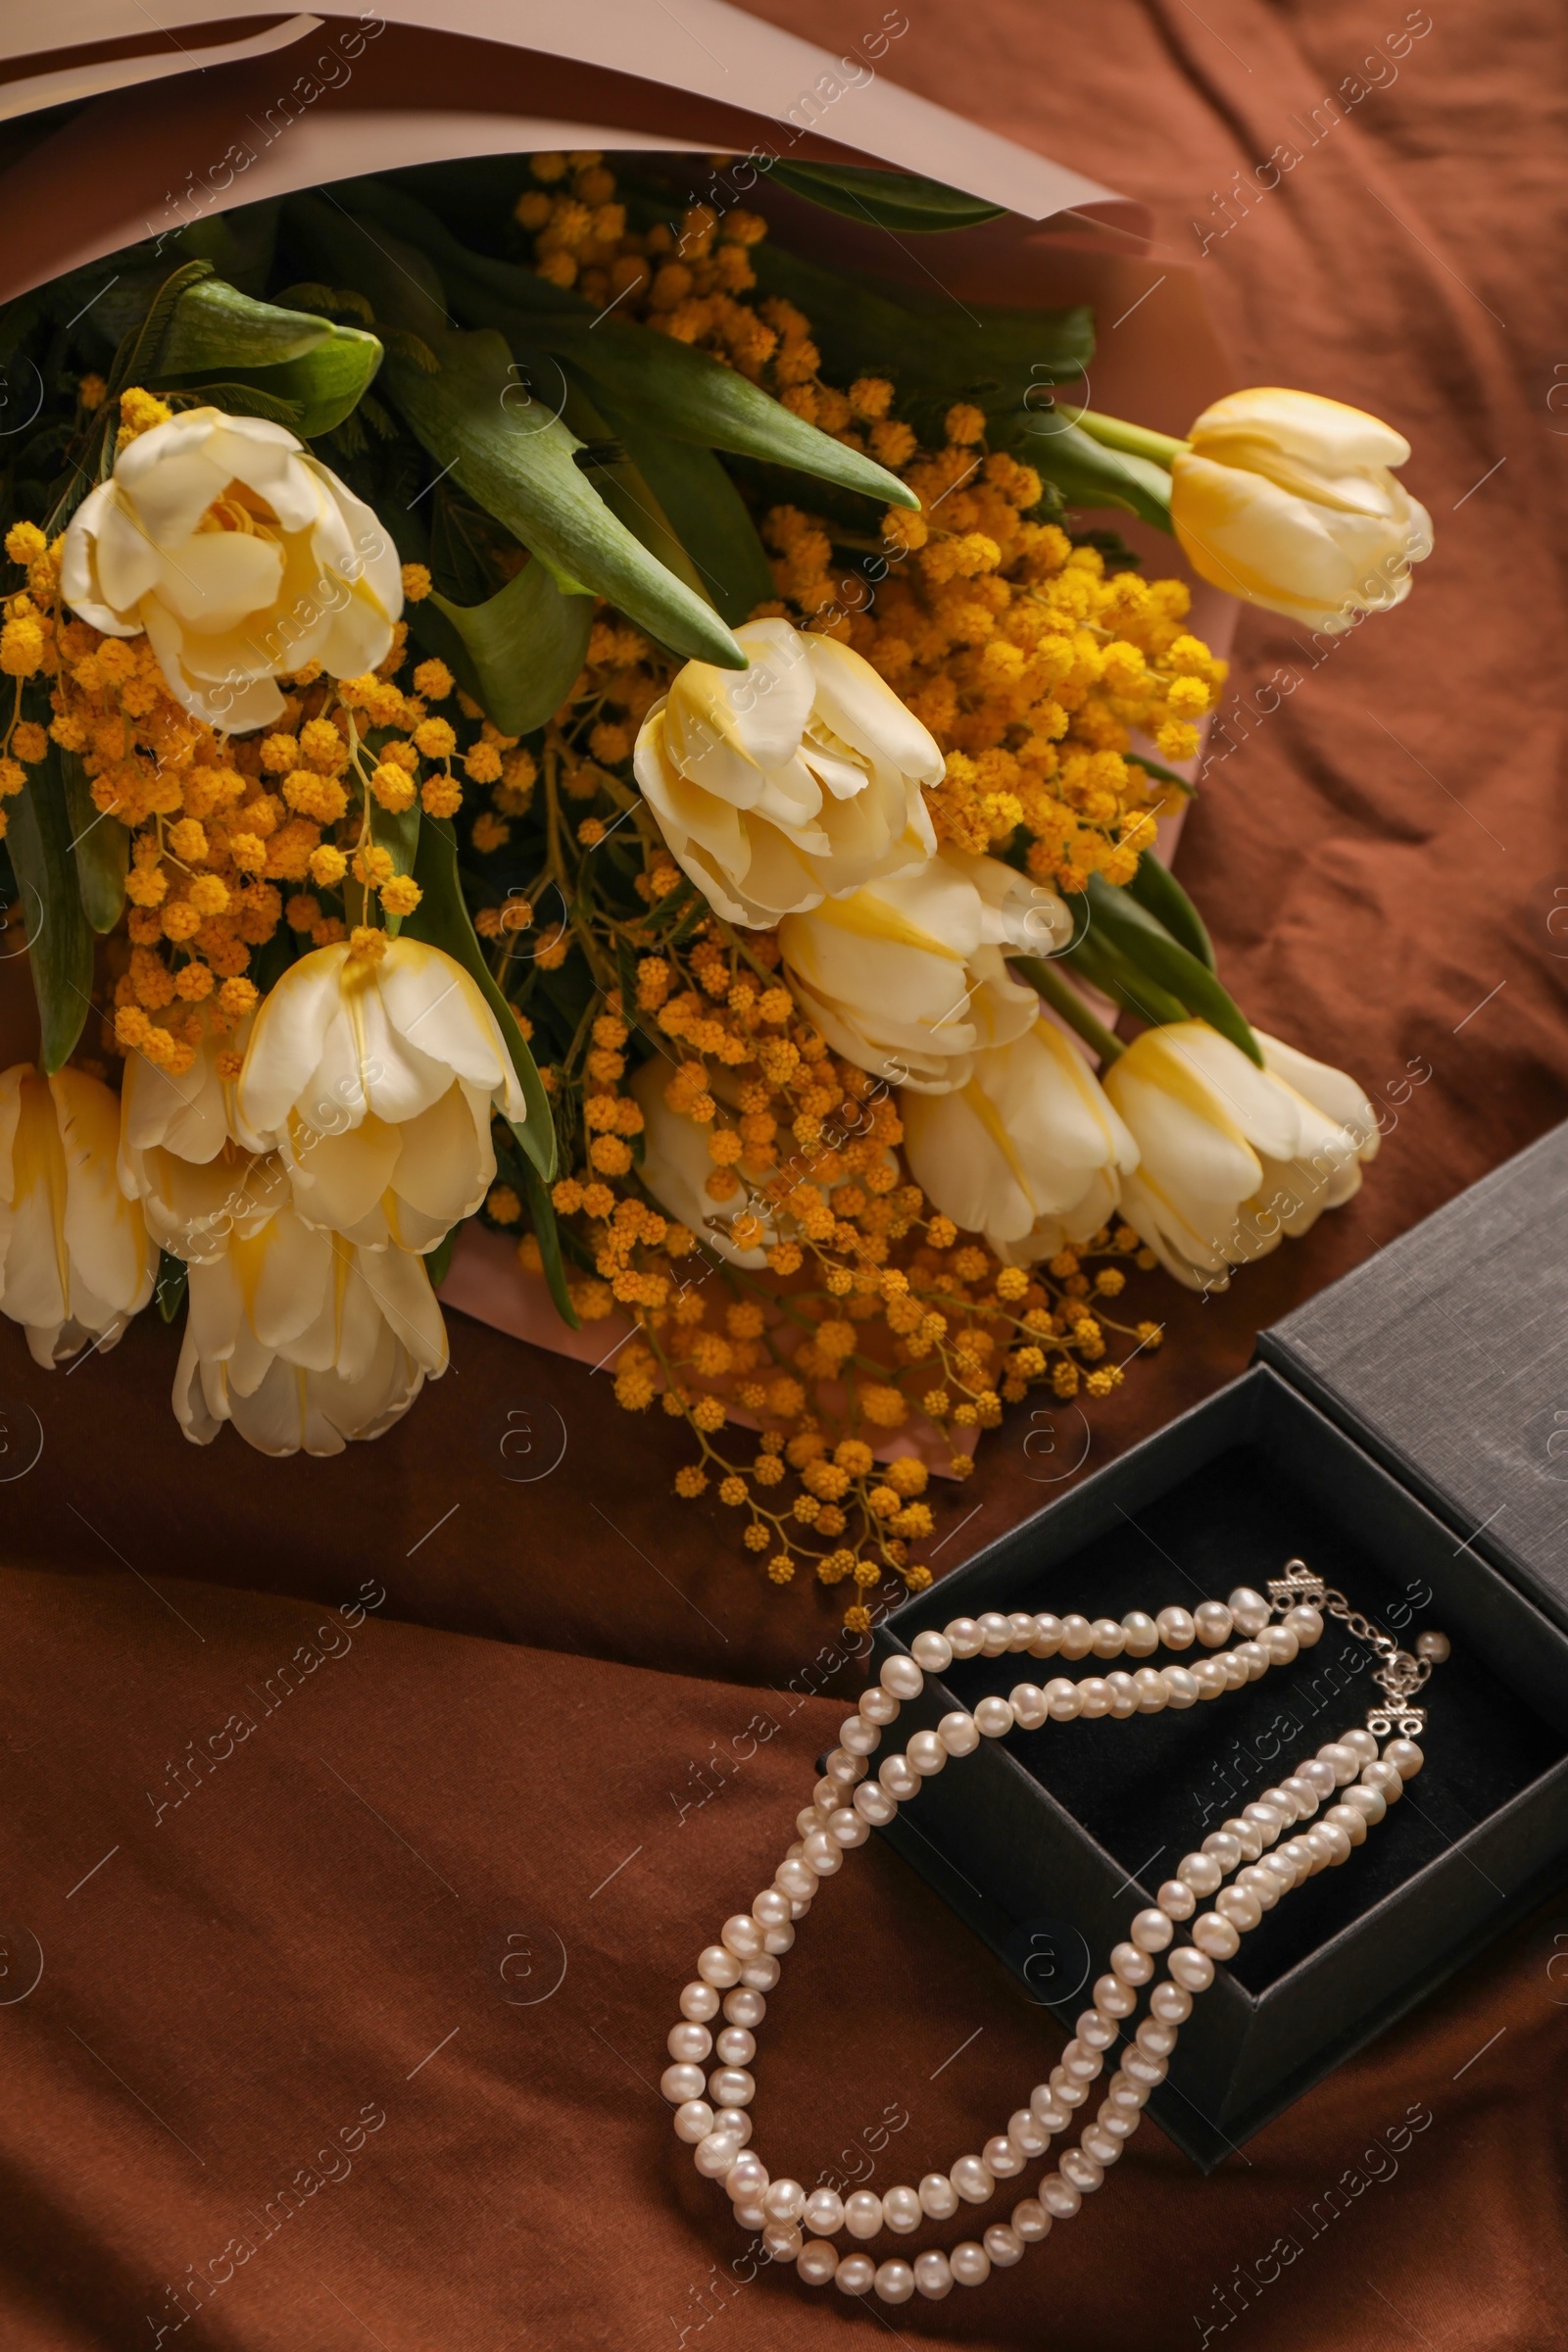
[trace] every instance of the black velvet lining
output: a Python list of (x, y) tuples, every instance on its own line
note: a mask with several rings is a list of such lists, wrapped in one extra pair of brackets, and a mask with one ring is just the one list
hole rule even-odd
[[(1228, 1971), (1256, 1995), (1531, 1785), (1568, 1751), (1568, 1725), (1552, 1726), (1446, 1622), (1441, 1602), (1425, 1603), (1423, 1578), (1367, 1552), (1329, 1474), (1309, 1485), (1270, 1449), (1250, 1441), (1227, 1447), (1158, 1497), (1091, 1539), (1024, 1591), (1012, 1577), (1004, 1606), (1104, 1617), (1225, 1596), (1240, 1584), (1262, 1590), (1296, 1553), (1410, 1648), (1423, 1629), (1447, 1630), (1454, 1648), (1422, 1694), (1429, 1710), (1425, 1768), (1349, 1859), (1292, 1891), (1244, 1940)], [(1374, 1654), (1332, 1618), (1319, 1644), (1243, 1690), (1157, 1716), (1070, 1722), (1008, 1735), (1008, 1750), (1128, 1873), (1127, 1917), (1205, 1836), (1346, 1729), (1364, 1723), (1367, 1706), (1382, 1695), (1369, 1679)], [(1184, 1655), (1160, 1649), (1150, 1660), (1039, 1660), (1020, 1654), (955, 1662), (940, 1679), (965, 1706), (1020, 1683), (1193, 1660), (1206, 1653), (1198, 1643)]]

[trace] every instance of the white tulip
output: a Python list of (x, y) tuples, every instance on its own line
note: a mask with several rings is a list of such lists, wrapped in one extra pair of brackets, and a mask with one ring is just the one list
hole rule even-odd
[(428, 1251), (481, 1203), (496, 1172), (489, 1121), (494, 1107), (515, 1124), (526, 1116), (521, 1088), (494, 1015), (471, 975), (439, 949), (402, 936), (368, 956), (340, 942), (297, 960), (269, 991), (257, 1012), (236, 1093), (236, 1115), (244, 1132), (280, 1152), (289, 1170), (295, 1207), (302, 1219), (369, 1248)]
[(834, 1050), (859, 1066), (914, 1091), (942, 1093), (967, 1085), (980, 1053), (1025, 1035), (1038, 1017), (1039, 997), (1007, 972), (1004, 950), (1038, 956), (1067, 943), (1072, 919), (1057, 894), (995, 859), (967, 857), (949, 849), (916, 869), (786, 918), (777, 931), (790, 987)]
[(672, 856), (723, 918), (757, 929), (926, 860), (937, 845), (920, 787), (942, 782), (944, 758), (926, 728), (861, 657), (826, 637), (770, 618), (745, 623), (734, 632), (751, 661), (745, 673), (689, 662), (644, 722), (635, 749), (635, 774)]
[(1230, 394), (1203, 412), (1172, 458), (1171, 519), (1183, 552), (1203, 578), (1239, 597), (1332, 634), (1351, 625), (1352, 614), (1398, 605), (1410, 591), (1412, 564), (1432, 553), (1431, 517), (1394, 477), (1411, 454), (1408, 443), (1390, 426), (1364, 412), (1310, 393), (1261, 387)]
[(1232, 1043), (1201, 1022), (1188, 1021), (1148, 1029), (1112, 1063), (1103, 1080), (1105, 1092), (1137, 1141), (1141, 1164), (1123, 1185), (1122, 1213), (1174, 1275), (1190, 1288), (1226, 1288), (1229, 1268), (1270, 1251), (1284, 1233), (1304, 1234), (1324, 1207), (1339, 1206), (1360, 1184), (1360, 1161), (1371, 1157), (1379, 1140), (1370, 1104), (1351, 1079), (1258, 1033), (1268, 1065), (1261, 1070)]
[(439, 1378), (447, 1365), (447, 1333), (422, 1260), (396, 1248), (370, 1252), (307, 1224), (285, 1205), (254, 1234), (235, 1232), (220, 1256), (191, 1264), (186, 1327), (173, 1389), (173, 1410), (188, 1440), (209, 1445), (226, 1421), (254, 1447), (269, 1454), (336, 1454), (348, 1441), (377, 1438), (408, 1409), (427, 1377)]
[[(744, 1179), (723, 1200), (717, 1200), (705, 1189), (716, 1166), (708, 1150), (708, 1137), (715, 1129), (733, 1129), (735, 1115), (720, 1102), (712, 1125), (703, 1125), (671, 1108), (663, 1097), (672, 1064), (658, 1054), (636, 1070), (628, 1088), (644, 1113), (644, 1155), (639, 1172), (644, 1185), (665, 1213), (698, 1234), (706, 1245), (728, 1261), (750, 1271), (764, 1267), (766, 1250), (780, 1239), (773, 1218), (756, 1203)], [(729, 1228), (738, 1217), (749, 1212), (760, 1216), (762, 1237), (749, 1248), (741, 1248), (729, 1238)]]
[(1085, 1242), (1114, 1215), (1120, 1197), (1122, 1177), (1137, 1167), (1138, 1148), (1079, 1052), (1054, 1025), (1038, 1018), (1027, 1034), (975, 1055), (972, 1075), (960, 1090), (940, 1094), (905, 1093), (900, 1104), (909, 1170), (935, 1208), (968, 1232), (979, 1233), (1004, 1262), (1027, 1265), (1054, 1254), (1066, 1244)]
[(118, 1174), (122, 1194), (140, 1202), (151, 1235), (160, 1248), (189, 1262), (207, 1262), (222, 1254), (233, 1233), (254, 1234), (289, 1197), (288, 1175), (280, 1156), (246, 1130), (238, 1119), (235, 1080), (220, 1076), (220, 1055), (243, 1047), (249, 1020), (230, 1035), (206, 1026), (190, 1068), (175, 1075), (133, 1052), (126, 1056), (122, 1090)]
[(203, 407), (182, 412), (132, 439), (118, 458), (113, 475), (90, 492), (68, 526), (62, 564), (62, 595), (78, 616), (109, 636), (147, 635), (172, 695), (201, 720), (229, 732), (274, 724), (285, 708), (275, 678), (317, 659), (335, 676), (361, 675), (386, 658), (403, 602), (399, 554), (374, 514), (287, 429), (273, 422)]
[(153, 1293), (157, 1258), (139, 1208), (124, 1199), (115, 1178), (119, 1107), (114, 1094), (98, 1080), (69, 1067), (47, 1079), (26, 1063), (0, 1073), (0, 1311), (24, 1326), (34, 1361), (49, 1369), (94, 1340), (102, 1350), (112, 1347)]

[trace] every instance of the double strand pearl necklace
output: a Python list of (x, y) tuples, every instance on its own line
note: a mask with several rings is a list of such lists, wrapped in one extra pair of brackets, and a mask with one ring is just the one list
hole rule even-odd
[[(1411, 1700), (1450, 1648), (1446, 1635), (1423, 1633), (1412, 1656), (1297, 1559), (1262, 1593), (1242, 1587), (1221, 1602), (1095, 1620), (1025, 1612), (957, 1619), (888, 1659), (847, 1722), (775, 1879), (699, 1958), (697, 1979), (683, 1989), (662, 2087), (701, 2174), (724, 2184), (742, 2230), (761, 2234), (767, 2257), (794, 2265), (805, 2283), (903, 2304), (916, 2292), (935, 2300), (1014, 2264), (1100, 2186), (1138, 2125), (1198, 1995), (1283, 1894), (1348, 1858), (1421, 1769), (1425, 1711)], [(1324, 1608), (1379, 1655), (1373, 1678), (1386, 1693), (1360, 1726), (1326, 1743), (1187, 1855), (1113, 1950), (1058, 2064), (981, 2152), (909, 2185), (849, 2194), (771, 2177), (750, 2140), (757, 2027), (816, 1888), (938, 1771), (1010, 1730), (1102, 1715), (1123, 1719), (1208, 1700), (1289, 1663), (1322, 1637)], [(866, 1778), (885, 1729), (954, 1659), (1013, 1653), (1106, 1661), (1193, 1647), (1207, 1651), (1193, 1663), (1021, 1684), (914, 1735)], [(901, 2237), (990, 2199), (999, 2182), (1013, 2181), (1067, 2127), (1125, 2035), (1096, 2116), (1005, 2220), (951, 2249), (878, 2260), (833, 2243), (841, 2231), (864, 2245), (886, 2230)], [(1150, 1992), (1148, 2016), (1131, 2023), (1162, 1953), (1167, 1974)], [(1312, 1828), (1277, 1841), (1324, 1808)]]

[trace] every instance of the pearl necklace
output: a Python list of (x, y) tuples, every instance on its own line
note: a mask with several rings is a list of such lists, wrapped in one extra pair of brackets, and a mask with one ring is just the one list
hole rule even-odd
[[(1241, 1587), (1228, 1599), (1113, 1619), (992, 1613), (916, 1635), (908, 1652), (890, 1656), (846, 1722), (786, 1857), (749, 1912), (728, 1919), (682, 1993), (662, 2087), (700, 2173), (724, 2184), (742, 2230), (760, 2232), (769, 2259), (793, 2262), (804, 2282), (903, 2304), (917, 2291), (933, 2301), (1014, 2264), (1105, 2180), (1160, 2081), (1195, 1999), (1282, 1895), (1349, 1856), (1421, 1768), (1425, 1710), (1411, 1702), (1450, 1644), (1430, 1631), (1409, 1654), (1297, 1559), (1262, 1593)], [(1010, 1730), (1102, 1715), (1121, 1718), (1194, 1705), (1289, 1664), (1322, 1636), (1324, 1608), (1378, 1653), (1383, 1701), (1204, 1839), (1135, 1917), (1052, 2074), (981, 2151), (910, 2186), (849, 2194), (771, 2177), (750, 2141), (757, 2027), (818, 1885), (917, 1794), (925, 1779)], [(1194, 1663), (1021, 1684), (914, 1734), (867, 1779), (868, 1761), (906, 1703), (955, 1659), (1014, 1653), (1105, 1661), (1191, 1649), (1196, 1640), (1208, 1652)], [(1065, 2132), (1122, 2036), (1128, 2035), (1094, 2119), (1009, 2217), (951, 2249), (883, 2260), (834, 2246), (839, 2231), (863, 2244), (985, 2203)], [(1151, 1990), (1147, 2017), (1130, 2022), (1163, 1953), (1167, 1975)], [(1327, 1806), (1308, 1832), (1278, 1839)]]

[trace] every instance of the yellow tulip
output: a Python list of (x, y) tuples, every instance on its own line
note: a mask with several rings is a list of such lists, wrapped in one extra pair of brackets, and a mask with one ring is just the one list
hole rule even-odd
[(1412, 565), (1432, 553), (1431, 517), (1394, 476), (1410, 456), (1409, 444), (1390, 426), (1364, 412), (1310, 393), (1261, 387), (1231, 394), (1205, 410), (1171, 455), (1171, 520), (1184, 553), (1200, 576), (1238, 597), (1332, 634), (1345, 630), (1358, 612), (1393, 608), (1409, 593)]

